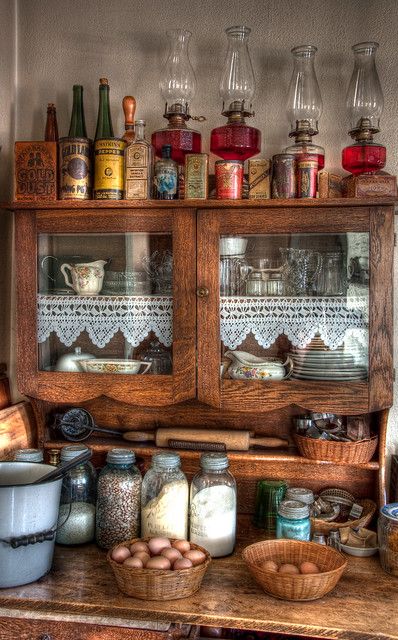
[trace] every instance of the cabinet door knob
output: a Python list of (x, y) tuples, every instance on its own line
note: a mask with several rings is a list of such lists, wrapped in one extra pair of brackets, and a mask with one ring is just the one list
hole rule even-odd
[(53, 640), (53, 636), (49, 634), (45, 633), (40, 636), (39, 640)]
[(206, 287), (198, 287), (197, 292), (197, 296), (201, 298), (204, 298), (209, 296), (209, 289)]

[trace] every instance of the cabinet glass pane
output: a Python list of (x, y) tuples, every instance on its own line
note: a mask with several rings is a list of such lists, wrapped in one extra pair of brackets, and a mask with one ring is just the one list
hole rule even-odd
[(348, 381), (366, 380), (368, 375), (369, 243), (368, 233), (346, 233), (342, 234), (304, 234), (225, 236), (220, 237), (220, 299), (221, 361), (221, 375), (225, 378), (273, 381), (295, 379), (299, 380)]
[(38, 366), (40, 370), (163, 375), (172, 374), (172, 315), (173, 259), (171, 234), (126, 233), (122, 234), (41, 234), (38, 239)]

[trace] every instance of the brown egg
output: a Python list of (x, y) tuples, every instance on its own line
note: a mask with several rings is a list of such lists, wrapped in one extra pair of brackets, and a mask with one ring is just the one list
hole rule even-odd
[(171, 544), (168, 538), (162, 537), (155, 537), (151, 539), (150, 539), (148, 543), (148, 546), (151, 553), (153, 556), (159, 555), (162, 550), (163, 549), (167, 547), (171, 547)]
[(111, 558), (115, 561), (119, 563), (123, 563), (126, 559), (130, 557), (131, 555), (129, 548), (124, 546), (118, 546), (113, 550), (111, 554)]
[(137, 568), (143, 568), (143, 563), (139, 558), (135, 557), (129, 557), (124, 561), (123, 565), (126, 566)]
[(300, 572), (303, 574), (315, 574), (320, 573), (320, 570), (318, 566), (314, 563), (309, 561), (305, 561), (300, 564)]
[(173, 570), (186, 569), (190, 568), (193, 566), (192, 561), (187, 558), (183, 557), (176, 559), (173, 565)]
[(192, 562), (193, 566), (196, 566), (201, 564), (205, 562), (206, 558), (206, 555), (201, 551), (192, 549), (183, 554), (183, 557), (188, 559)]
[(162, 556), (154, 556), (150, 558), (146, 564), (145, 568), (148, 569), (160, 569), (167, 570), (171, 568), (171, 564), (170, 562), (166, 557)]
[(260, 565), (262, 569), (269, 571), (276, 572), (278, 572), (278, 564), (271, 560), (266, 560), (268, 561), (265, 561)]
[(180, 551), (174, 548), (166, 548), (162, 550), (160, 555), (165, 557), (173, 564), (177, 559), (182, 557)]
[(176, 540), (172, 543), (172, 547), (180, 551), (181, 554), (185, 554), (185, 552), (190, 551), (191, 547), (189, 541), (185, 540)]
[(290, 574), (298, 574), (300, 573), (298, 567), (295, 565), (287, 563), (281, 565), (279, 569), (279, 573)]
[(138, 541), (130, 545), (130, 551), (133, 556), (136, 552), (143, 551), (149, 554), (149, 548), (147, 544), (142, 541)]
[(142, 562), (144, 567), (145, 567), (150, 557), (149, 553), (148, 553), (144, 551), (136, 551), (133, 557), (137, 558)]

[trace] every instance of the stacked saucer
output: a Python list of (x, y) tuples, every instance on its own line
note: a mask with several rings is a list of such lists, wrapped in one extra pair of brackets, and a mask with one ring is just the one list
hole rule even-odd
[(359, 346), (352, 346), (345, 348), (344, 344), (333, 350), (327, 347), (318, 334), (311, 341), (307, 347), (303, 348), (293, 348), (290, 354), (293, 361), (293, 370), (292, 377), (297, 379), (308, 380), (341, 381), (350, 381), (366, 379), (368, 374), (365, 351)]

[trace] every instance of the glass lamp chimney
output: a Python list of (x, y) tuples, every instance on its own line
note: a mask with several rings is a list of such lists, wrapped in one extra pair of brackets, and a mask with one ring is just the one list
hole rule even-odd
[(162, 70), (162, 76), (159, 84), (161, 93), (166, 103), (165, 112), (165, 116), (176, 114), (180, 114), (189, 120), (189, 104), (195, 94), (196, 88), (196, 78), (191, 64), (189, 58), (188, 51), (189, 41), (192, 34), (186, 30), (176, 29), (166, 32), (169, 39), (169, 54)]
[(315, 71), (314, 61), (317, 48), (312, 45), (300, 45), (291, 50), (293, 57), (294, 65), (293, 72), (289, 87), (287, 101), (287, 116), (290, 123), (291, 131), (289, 135), (296, 138), (300, 138), (300, 134), (309, 136), (309, 141), (312, 136), (318, 134), (318, 121), (322, 113), (323, 108), (321, 95)]

